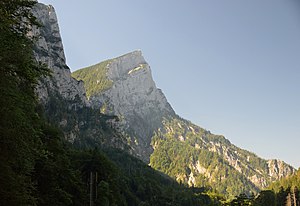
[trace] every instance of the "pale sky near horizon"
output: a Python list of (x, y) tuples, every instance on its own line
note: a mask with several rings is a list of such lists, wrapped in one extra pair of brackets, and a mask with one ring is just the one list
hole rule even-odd
[(144, 57), (151, 67), (154, 80), (156, 84), (164, 93), (177, 114), (210, 131), (215, 134), (222, 134), (234, 144), (242, 148), (253, 152), (266, 159), (281, 159), (297, 168), (300, 166), (300, 8), (300, 0), (180, 0), (176, 1), (170, 0), (111, 0), (107, 1), (101, 0), (78, 0), (74, 1), (60, 0), (40, 0), (39, 2), (53, 5), (56, 9), (68, 65), (72, 71), (97, 63), (106, 59), (113, 58), (140, 48)]

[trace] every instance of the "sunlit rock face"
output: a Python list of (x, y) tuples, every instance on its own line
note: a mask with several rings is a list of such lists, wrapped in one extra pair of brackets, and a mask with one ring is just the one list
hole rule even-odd
[(286, 166), (288, 165), (284, 162), (280, 160), (276, 159), (271, 159), (273, 160), (268, 160), (268, 162), (269, 176), (270, 176), (276, 179), (280, 179), (280, 178), (288, 176), (295, 172), (294, 168), (290, 166)]
[(113, 83), (111, 88), (103, 92), (101, 92), (90, 97), (90, 103), (92, 107), (97, 108), (106, 107), (105, 113), (119, 116), (121, 120), (120, 126), (130, 135), (132, 144), (135, 145), (136, 153), (143, 160), (148, 161), (153, 148), (150, 145), (152, 135), (153, 137), (153, 132), (160, 127), (163, 117), (174, 116), (175, 113), (162, 92), (156, 86), (154, 81), (153, 81), (150, 67), (142, 55), (141, 51), (135, 51), (109, 61), (111, 62), (107, 66), (107, 78), (111, 80)]
[(37, 88), (36, 91), (41, 102), (46, 103), (49, 99), (49, 95), (56, 92), (61, 95), (64, 99), (71, 100), (77, 100), (78, 106), (82, 106), (87, 104), (83, 82), (78, 81), (71, 77), (71, 73), (69, 68), (66, 64), (65, 56), (57, 18), (54, 8), (50, 4), (49, 6), (42, 4), (38, 3), (33, 9), (34, 14), (38, 20), (43, 26), (37, 28), (33, 28), (31, 33), (28, 35), (32, 35), (38, 38), (36, 44), (34, 52), (37, 60), (45, 64), (51, 71), (51, 77), (41, 79), (40, 83)]

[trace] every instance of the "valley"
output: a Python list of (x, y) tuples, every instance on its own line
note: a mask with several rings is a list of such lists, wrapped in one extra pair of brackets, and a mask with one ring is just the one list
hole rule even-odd
[(0, 205), (36, 205), (43, 206), (62, 205), (66, 206), (93, 205), (128, 205), (132, 206), (151, 205), (213, 205), (217, 206), (250, 205), (299, 206), (299, 189), (300, 185), (299, 171), (283, 161), (276, 159), (263, 159), (252, 152), (239, 148), (222, 135), (217, 135), (179, 116), (168, 101), (162, 90), (157, 87), (152, 75), (152, 70), (140, 49), (78, 70), (72, 73), (66, 61), (58, 20), (53, 6), (30, 1), (0, 2), (0, 10), (2, 16), (0, 31), (1, 91), (0, 106), (1, 110), (0, 179)]

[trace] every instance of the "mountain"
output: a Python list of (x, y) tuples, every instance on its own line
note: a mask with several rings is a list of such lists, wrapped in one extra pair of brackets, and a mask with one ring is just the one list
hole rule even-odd
[(110, 126), (116, 121), (116, 116), (109, 116), (101, 114), (90, 107), (86, 96), (86, 92), (82, 81), (78, 81), (71, 77), (70, 69), (67, 65), (59, 29), (58, 20), (54, 8), (50, 5), (46, 5), (38, 3), (34, 7), (32, 11), (35, 16), (43, 26), (41, 27), (34, 27), (29, 35), (38, 37), (35, 44), (34, 53), (36, 60), (44, 64), (51, 71), (51, 75), (45, 78), (41, 78), (36, 90), (37, 96), (45, 115), (45, 117), (51, 124), (56, 126), (64, 132), (65, 139), (72, 143), (76, 146), (81, 148), (88, 147), (107, 147), (111, 146), (123, 149), (130, 150), (125, 138)]
[(294, 168), (279, 160), (265, 160), (250, 152), (239, 148), (221, 135), (215, 135), (204, 129), (178, 116), (171, 107), (162, 91), (157, 88), (152, 78), (150, 66), (145, 60), (140, 51), (135, 51), (119, 57), (105, 61), (95, 65), (75, 71), (71, 75), (78, 80), (83, 81), (86, 89), (91, 107), (105, 114), (118, 116), (120, 120), (118, 124), (119, 129), (127, 136), (128, 142), (133, 148), (135, 155), (156, 169), (187, 185), (198, 187), (209, 185), (225, 194), (237, 195), (243, 192), (249, 194), (267, 186), (274, 180), (291, 174), (295, 171)]
[(71, 75), (77, 79), (86, 82), (86, 89), (91, 107), (104, 113), (110, 115), (117, 115), (120, 119), (119, 125), (126, 134), (130, 145), (134, 147), (134, 153), (146, 162), (149, 162), (150, 155), (153, 151), (150, 145), (153, 133), (157, 128), (162, 127), (163, 118), (175, 116), (175, 112), (167, 101), (162, 91), (157, 88), (152, 78), (150, 67), (143, 58), (141, 51), (135, 51), (133, 52), (111, 60), (106, 61), (88, 68), (76, 71)]
[(79, 70), (71, 74), (70, 70), (66, 63), (62, 41), (60, 36), (57, 18), (53, 7), (37, 3), (33, 12), (44, 26), (39, 28), (33, 28), (30, 35), (39, 37), (34, 51), (36, 59), (44, 63), (52, 72), (51, 77), (42, 78), (36, 89), (37, 95), (46, 120), (63, 131), (65, 139), (71, 143), (77, 148), (99, 148), (110, 147), (122, 149), (148, 163), (154, 168), (172, 177), (183, 184), (199, 187), (204, 186), (211, 186), (224, 194), (237, 195), (243, 192), (247, 193), (254, 192), (268, 185), (271, 181), (294, 173), (294, 168), (279, 160), (264, 160), (252, 153), (241, 149), (232, 144), (222, 136), (212, 134), (208, 131), (178, 116), (174, 111), (161, 90), (157, 88), (152, 78), (150, 67), (143, 57), (141, 51), (135, 51), (117, 58), (111, 59), (96, 65)]
[[(109, 124), (118, 118), (101, 114), (88, 106), (81, 84), (69, 76), (70, 72), (64, 63), (63, 52), (53, 8), (38, 4), (34, 9), (36, 16), (49, 23), (38, 29), (38, 25), (32, 15), (32, 8), (36, 2), (31, 0), (21, 0), (19, 1), (1, 1), (0, 6), (1, 17), (0, 44), (1, 79), (0, 84), (0, 117), (0, 205), (8, 205), (12, 206), (25, 205), (51, 206), (56, 205), (72, 206), (87, 205), (129, 205), (133, 206), (150, 205), (220, 205), (219, 199), (209, 197), (207, 188), (188, 188), (177, 183), (172, 179), (150, 167), (140, 160), (127, 153), (128, 149), (96, 148), (111, 143), (111, 146), (118, 147), (118, 142), (111, 140), (123, 137)], [(70, 138), (70, 132), (79, 130), (74, 139)], [(49, 71), (45, 66), (51, 66), (52, 76), (47, 78)], [(35, 59), (39, 60), (43, 59), (46, 64), (42, 66)], [(37, 38), (41, 39), (35, 46), (35, 55), (33, 50), (34, 44)], [(97, 135), (92, 139), (90, 135), (94, 130)], [(93, 141), (88, 144), (81, 145), (88, 140)], [(57, 43), (58, 48), (51, 47)], [(83, 136), (84, 130), (89, 131)], [(45, 36), (31, 36), (40, 34)], [(88, 148), (89, 144), (95, 148)], [(39, 103), (36, 94), (39, 94)]]

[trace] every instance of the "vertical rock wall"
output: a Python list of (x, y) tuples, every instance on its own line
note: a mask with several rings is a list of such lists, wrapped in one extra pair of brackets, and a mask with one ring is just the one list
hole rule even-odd
[(66, 60), (58, 23), (57, 17), (54, 9), (50, 4), (49, 6), (38, 3), (33, 10), (34, 15), (36, 16), (38, 20), (43, 26), (39, 28), (33, 28), (31, 35), (38, 37), (35, 49), (35, 56), (37, 60), (45, 64), (52, 72), (51, 77), (41, 79), (40, 83), (36, 90), (39, 98), (41, 102), (46, 103), (51, 92), (60, 94), (64, 99), (69, 100), (76, 100), (79, 106), (87, 105), (87, 100), (85, 94), (85, 90), (82, 82), (78, 81), (71, 77), (71, 73), (69, 68), (66, 64)]

